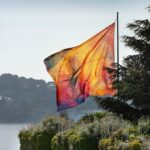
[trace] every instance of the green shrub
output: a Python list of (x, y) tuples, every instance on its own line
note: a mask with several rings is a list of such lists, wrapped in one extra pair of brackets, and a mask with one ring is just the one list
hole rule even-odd
[(61, 118), (53, 117), (49, 117), (43, 120), (39, 123), (21, 131), (20, 131), (19, 135), (20, 141), (20, 150), (99, 150), (150, 150), (149, 145), (150, 139), (149, 141), (150, 127), (150, 119), (140, 119), (136, 126), (129, 122), (124, 120), (121, 118), (114, 115), (110, 113), (94, 113), (96, 114), (87, 115), (91, 117), (83, 116), (77, 123)]
[(130, 142), (129, 145), (129, 149), (132, 150), (141, 150), (142, 146), (142, 145), (138, 140), (134, 140)]
[(52, 145), (51, 146), (52, 150), (58, 150), (56, 149), (64, 150), (68, 149), (69, 150), (69, 144), (66, 137), (61, 135), (61, 133), (58, 133), (56, 137), (55, 135), (52, 139)]
[[(109, 138), (102, 139), (102, 141), (100, 138), (99, 146), (99, 150), (142, 150), (140, 149), (144, 150), (148, 150), (146, 149), (142, 149), (143, 145), (143, 136), (140, 136), (138, 132), (136, 127), (129, 127), (131, 128), (127, 128), (116, 130), (118, 131), (113, 132), (111, 136), (109, 136)], [(145, 146), (146, 148), (146, 143)]]
[(110, 146), (111, 148), (112, 144), (112, 140), (109, 138), (105, 138), (107, 139), (102, 139), (99, 144), (99, 150), (108, 150)]
[(112, 114), (111, 114), (107, 115), (108, 116), (102, 118), (99, 122), (100, 126), (101, 126), (101, 130), (102, 138), (106, 138), (110, 136), (116, 131), (120, 129), (128, 128), (131, 127), (131, 124), (123, 119), (116, 116)]
[(142, 118), (138, 120), (138, 129), (141, 134), (150, 135), (150, 118)]
[(44, 119), (39, 123), (35, 125), (28, 127), (28, 129), (23, 129), (25, 130), (20, 131), (19, 135), (20, 143), (20, 150), (51, 150), (51, 140), (55, 134), (59, 132), (59, 131), (63, 131), (69, 128), (70, 127), (69, 125), (73, 126), (72, 125), (72, 122), (68, 121), (63, 118), (49, 117), (48, 117)]
[(116, 141), (112, 141), (112, 139), (110, 138), (105, 138), (107, 139), (102, 139), (99, 143), (99, 150), (142, 150), (142, 142), (141, 144), (138, 140), (134, 140), (129, 142)]
[(130, 127), (132, 128), (128, 128), (129, 134), (139, 135), (139, 131), (138, 131), (137, 127)]
[(121, 142), (121, 141), (117, 144), (117, 148), (114, 150), (129, 150), (129, 143), (125, 142)]
[(126, 141), (128, 139), (129, 135), (129, 134), (128, 130), (124, 129), (121, 129), (117, 130), (115, 133), (114, 131), (111, 137), (113, 141), (118, 140)]
[(105, 112), (95, 112), (97, 113), (89, 114), (84, 115), (86, 116), (80, 117), (82, 118), (78, 121), (79, 125), (81, 123), (90, 123), (96, 120), (99, 120), (106, 116), (108, 114)]
[(81, 125), (76, 126), (76, 127), (61, 133), (56, 134), (53, 138), (52, 141), (52, 150), (85, 150), (97, 150), (98, 148), (98, 139), (99, 139), (101, 135), (99, 131), (100, 131), (100, 128), (98, 124), (94, 122), (95, 123), (88, 124), (83, 126)]
[(91, 121), (90, 123), (85, 121), (85, 120), (79, 123), (73, 128), (64, 132), (59, 133), (54, 136), (52, 140), (52, 149), (55, 150), (94, 150), (98, 150), (98, 147), (99, 139), (106, 138), (112, 135), (112, 133), (118, 130), (118, 129), (122, 129), (126, 127), (130, 127), (130, 124), (122, 119), (112, 114), (107, 114), (99, 119), (95, 119), (93, 123)]
[(143, 141), (142, 150), (150, 150), (150, 139), (144, 139)]

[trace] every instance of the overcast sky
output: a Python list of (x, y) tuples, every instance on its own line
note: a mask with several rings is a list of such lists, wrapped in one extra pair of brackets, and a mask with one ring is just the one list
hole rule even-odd
[[(0, 74), (7, 73), (17, 74), (19, 76), (23, 76), (29, 78), (43, 79), (47, 81), (51, 80), (47, 72), (43, 63), (43, 59), (49, 55), (58, 51), (64, 48), (75, 46), (83, 42), (116, 20), (116, 12), (119, 11), (120, 32), (120, 36), (127, 34), (130, 35), (131, 33), (125, 27), (127, 23), (131, 22), (135, 19), (149, 19), (150, 15), (145, 8), (150, 5), (150, 0), (88, 0), (47, 0), (0, 0)], [(124, 47), (124, 44), (120, 41), (120, 55), (121, 61), (123, 57), (134, 53), (128, 48)]]

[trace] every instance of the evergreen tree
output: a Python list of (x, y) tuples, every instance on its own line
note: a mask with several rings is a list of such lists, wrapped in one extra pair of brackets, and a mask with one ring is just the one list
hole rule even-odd
[[(123, 62), (123, 66), (119, 66), (119, 77), (120, 81), (118, 84), (117, 79), (115, 75), (118, 70), (116, 69), (110, 73), (113, 73), (115, 78), (114, 83), (114, 87), (119, 89), (119, 99), (117, 94), (114, 97), (110, 98), (96, 98), (96, 100), (102, 107), (118, 114), (122, 114), (124, 118), (131, 119), (129, 120), (134, 120), (142, 116), (150, 115), (150, 21), (147, 19), (144, 20), (136, 20), (132, 23), (127, 24), (127, 28), (131, 30), (134, 34), (134, 36), (123, 36), (123, 40), (126, 46), (129, 47), (135, 51), (137, 53), (134, 55), (130, 55), (125, 58)], [(148, 7), (149, 12), (150, 11), (150, 7)]]

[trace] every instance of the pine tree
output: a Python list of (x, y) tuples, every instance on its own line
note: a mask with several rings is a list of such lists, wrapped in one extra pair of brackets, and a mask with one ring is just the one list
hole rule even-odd
[[(96, 98), (96, 100), (102, 107), (118, 114), (122, 114), (124, 118), (131, 119), (129, 120), (134, 120), (142, 116), (150, 115), (150, 21), (147, 19), (143, 20), (136, 20), (133, 22), (128, 24), (127, 27), (129, 29), (134, 33), (134, 36), (123, 36), (123, 40), (126, 46), (129, 47), (135, 51), (137, 53), (134, 55), (130, 55), (125, 58), (123, 62), (123, 66), (119, 66), (119, 77), (120, 81), (118, 84), (116, 76), (114, 76), (115, 80), (114, 81), (114, 87), (119, 89), (119, 98), (118, 100), (118, 95), (113, 96), (115, 97), (109, 98)], [(150, 7), (148, 7), (149, 13), (150, 11)], [(117, 69), (114, 71), (117, 72)]]

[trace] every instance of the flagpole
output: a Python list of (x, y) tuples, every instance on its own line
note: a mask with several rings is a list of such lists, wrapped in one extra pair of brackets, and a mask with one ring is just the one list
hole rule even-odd
[[(119, 12), (117, 12), (117, 83), (119, 84)], [(118, 101), (120, 97), (119, 85), (118, 87)]]

